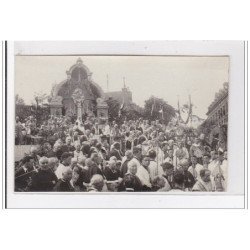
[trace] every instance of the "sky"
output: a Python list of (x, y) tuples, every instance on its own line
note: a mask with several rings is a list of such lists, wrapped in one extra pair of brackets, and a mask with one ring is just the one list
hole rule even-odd
[[(83, 60), (83, 64), (87, 66), (92, 73), (92, 79), (102, 88), (104, 92), (121, 90), (123, 86), (123, 79), (125, 76), (125, 84), (132, 91), (133, 102), (144, 107), (144, 102), (151, 96), (162, 98), (169, 104), (177, 108), (178, 98), (181, 105), (188, 103), (188, 95), (190, 94), (194, 105), (193, 114), (197, 115), (201, 118), (206, 118), (206, 114), (208, 107), (214, 99), (215, 94), (223, 87), (223, 83), (229, 81), (229, 57), (225, 56), (204, 57), (179, 56), (15, 56), (15, 93), (25, 100), (25, 104), (31, 104), (34, 100), (34, 92), (50, 94), (53, 84), (59, 83), (67, 78), (66, 71), (73, 65), (74, 65), (79, 57)], [(107, 74), (109, 80), (107, 85)]]

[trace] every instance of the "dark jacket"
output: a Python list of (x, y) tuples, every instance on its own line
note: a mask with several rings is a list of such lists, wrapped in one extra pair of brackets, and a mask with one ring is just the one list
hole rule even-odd
[(59, 179), (53, 190), (53, 191), (60, 192), (73, 192), (74, 190), (74, 189), (70, 183), (69, 181), (65, 181), (61, 179)]
[(44, 192), (52, 191), (57, 181), (57, 178), (55, 174), (50, 169), (48, 170), (41, 170), (41, 168), (38, 172), (33, 175), (30, 186), (29, 191)]
[(104, 174), (107, 180), (109, 181), (113, 181), (118, 180), (118, 179), (120, 176), (120, 171), (117, 170), (113, 171), (108, 167), (105, 167), (104, 172)]

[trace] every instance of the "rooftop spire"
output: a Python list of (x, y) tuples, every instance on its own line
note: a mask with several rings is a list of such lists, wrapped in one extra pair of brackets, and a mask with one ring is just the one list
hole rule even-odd
[(83, 60), (79, 57), (77, 60), (77, 64), (82, 64), (83, 62)]

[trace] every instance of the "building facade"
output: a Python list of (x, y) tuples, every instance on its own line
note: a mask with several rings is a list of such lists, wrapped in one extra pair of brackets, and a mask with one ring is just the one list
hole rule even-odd
[(96, 114), (98, 104), (97, 99), (104, 99), (104, 93), (99, 85), (92, 80), (92, 73), (83, 63), (82, 59), (80, 57), (75, 64), (66, 72), (68, 78), (53, 87), (51, 94), (52, 98), (49, 105), (51, 115), (64, 115), (72, 117), (76, 117), (81, 120), (82, 115), (87, 115), (89, 116), (94, 115), (94, 111)]
[(124, 86), (121, 91), (117, 91), (109, 92), (105, 93), (105, 99), (113, 98), (114, 99), (118, 101), (120, 105), (125, 104), (123, 105), (127, 106), (132, 103), (132, 93), (129, 89), (128, 87)]
[(208, 108), (207, 116), (207, 121), (212, 124), (218, 126), (227, 125), (228, 123), (228, 82), (223, 83), (223, 87), (219, 92), (215, 94), (215, 98), (214, 100)]

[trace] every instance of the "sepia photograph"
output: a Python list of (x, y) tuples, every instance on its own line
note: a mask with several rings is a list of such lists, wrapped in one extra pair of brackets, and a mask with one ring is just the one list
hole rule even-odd
[(227, 193), (229, 179), (228, 170), (228, 124), (230, 83), (229, 78), (230, 56), (216, 56), (192, 55), (188, 56), (154, 55), (17, 55), (14, 58), (15, 131), (8, 131), (15, 134), (14, 147), (14, 193), (46, 192), (55, 193), (62, 192), (95, 193), (99, 192), (112, 193), (136, 192), (140, 193), (159, 192), (163, 194), (194, 193), (192, 192)]

